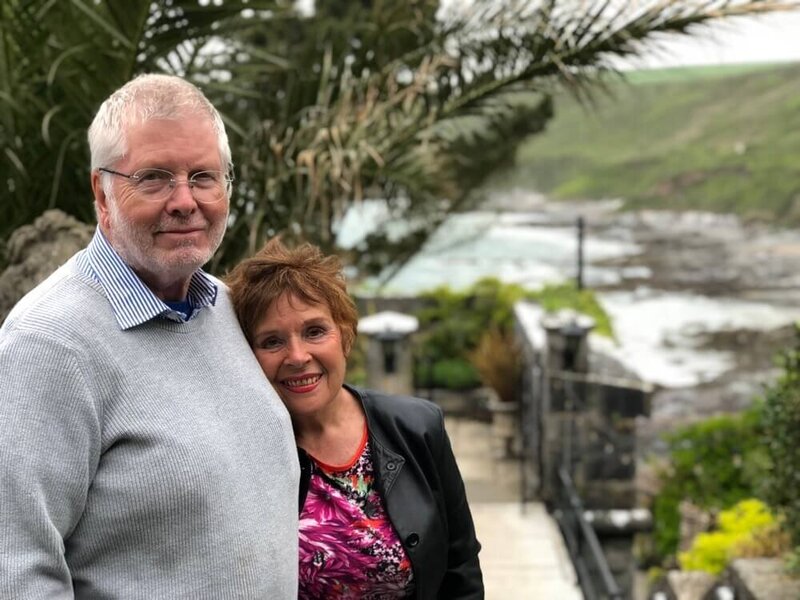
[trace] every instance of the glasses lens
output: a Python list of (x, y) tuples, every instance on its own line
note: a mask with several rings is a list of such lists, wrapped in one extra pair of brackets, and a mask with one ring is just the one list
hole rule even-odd
[(211, 170), (196, 173), (189, 179), (189, 183), (193, 196), (196, 201), (203, 203), (211, 203), (219, 201), (225, 194), (226, 186), (230, 183), (224, 172)]
[(132, 174), (130, 179), (135, 182), (136, 189), (144, 198), (156, 201), (161, 199), (169, 194), (171, 190), (171, 183), (173, 176), (170, 172), (159, 169), (141, 169)]
[(212, 203), (217, 202), (223, 198), (227, 189), (230, 185), (230, 180), (224, 172), (211, 170), (198, 172), (192, 175), (188, 180), (182, 181), (177, 180), (174, 174), (165, 170), (153, 168), (137, 170), (130, 177), (141, 197), (147, 201), (163, 201), (172, 194), (176, 186), (183, 182), (187, 184), (194, 199), (201, 203)]

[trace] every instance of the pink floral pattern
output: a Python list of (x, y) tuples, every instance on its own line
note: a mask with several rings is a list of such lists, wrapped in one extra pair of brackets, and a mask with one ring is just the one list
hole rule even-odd
[(312, 471), (308, 493), (300, 517), (299, 552), (299, 596), (301, 600), (338, 598), (347, 599), (392, 600), (409, 597), (413, 590), (413, 573), (409, 559), (385, 511), (382, 499), (373, 485), (374, 479), (370, 448), (367, 442), (362, 453), (350, 468), (340, 471), (326, 471), (318, 461), (312, 459)]

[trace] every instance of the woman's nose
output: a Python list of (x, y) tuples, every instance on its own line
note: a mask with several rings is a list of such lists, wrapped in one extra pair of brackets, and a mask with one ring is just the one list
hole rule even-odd
[(300, 365), (304, 364), (310, 360), (310, 355), (304, 343), (299, 340), (291, 340), (288, 345), (288, 349), (287, 362), (293, 365)]

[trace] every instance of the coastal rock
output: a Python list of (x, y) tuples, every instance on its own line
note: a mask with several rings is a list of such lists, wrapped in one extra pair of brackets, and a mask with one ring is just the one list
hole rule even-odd
[(7, 244), (8, 267), (0, 275), (0, 322), (2, 322), (18, 300), (37, 285), (79, 250), (88, 244), (93, 234), (94, 226), (81, 222), (61, 211), (56, 209), (46, 211), (31, 224), (20, 227), (9, 238)]

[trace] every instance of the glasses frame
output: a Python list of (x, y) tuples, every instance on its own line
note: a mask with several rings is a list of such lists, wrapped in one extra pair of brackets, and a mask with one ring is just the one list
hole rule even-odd
[[(231, 192), (231, 187), (234, 180), (233, 174), (218, 170), (205, 170), (199, 171), (187, 178), (182, 180), (177, 179), (171, 171), (164, 169), (153, 167), (146, 167), (138, 170), (131, 174), (128, 174), (104, 167), (98, 167), (99, 172), (122, 177), (138, 184), (141, 178), (138, 174), (144, 171), (158, 171), (171, 175), (168, 183), (169, 191), (161, 200), (150, 200), (154, 202), (168, 199), (175, 191), (180, 183), (186, 183), (194, 200), (199, 203), (204, 204), (214, 204), (220, 201), (224, 197), (229, 197)], [(222, 173), (225, 184), (223, 190), (223, 194), (218, 198), (212, 201), (202, 200), (198, 199), (193, 192), (196, 182), (194, 179), (198, 174), (207, 172)]]

